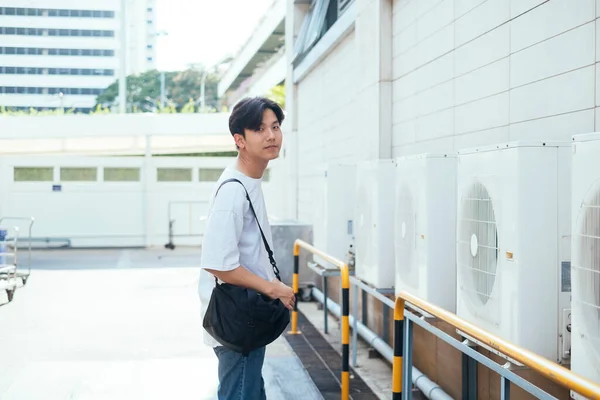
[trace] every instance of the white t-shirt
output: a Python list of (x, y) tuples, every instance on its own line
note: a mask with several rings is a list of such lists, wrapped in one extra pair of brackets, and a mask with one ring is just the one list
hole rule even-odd
[[(214, 276), (204, 269), (210, 269), (222, 271), (229, 271), (241, 266), (258, 276), (271, 281), (275, 278), (256, 220), (249, 206), (244, 186), (248, 192), (258, 219), (269, 245), (273, 249), (271, 233), (262, 191), (261, 180), (248, 177), (239, 171), (233, 165), (226, 168), (217, 182), (213, 190), (209, 207), (209, 214), (202, 243), (201, 262), (201, 269), (198, 288), (201, 305), (201, 316), (203, 320), (215, 283)], [(203, 338), (206, 345), (213, 347), (221, 345), (203, 329)], [(244, 187), (237, 182), (228, 182), (221, 187), (215, 197), (216, 191), (223, 181), (233, 178), (237, 179), (243, 183)]]

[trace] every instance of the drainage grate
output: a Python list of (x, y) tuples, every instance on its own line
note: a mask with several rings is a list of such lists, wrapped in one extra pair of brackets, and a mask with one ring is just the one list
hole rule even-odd
[[(298, 313), (298, 329), (303, 333), (300, 335), (293, 335), (285, 334), (286, 339), (302, 363), (325, 400), (333, 399), (339, 400), (341, 385), (340, 379), (342, 366), (340, 354), (326, 341), (320, 333), (305, 317), (299, 310)], [(350, 372), (350, 397), (354, 400), (377, 400), (378, 398), (356, 372), (351, 367)]]

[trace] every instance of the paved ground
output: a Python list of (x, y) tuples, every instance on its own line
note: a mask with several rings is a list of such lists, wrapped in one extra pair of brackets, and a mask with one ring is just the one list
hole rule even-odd
[[(179, 249), (175, 252), (131, 250), (117, 251), (48, 251), (35, 253), (31, 278), (26, 286), (18, 290), (12, 303), (6, 304), (5, 293), (0, 295), (0, 326), (0, 400), (55, 400), (216, 399), (216, 359), (211, 349), (203, 347), (200, 339), (201, 325), (197, 292), (197, 253)], [(269, 399), (321, 399), (319, 393), (285, 340), (281, 339), (268, 348), (266, 365), (263, 370)]]

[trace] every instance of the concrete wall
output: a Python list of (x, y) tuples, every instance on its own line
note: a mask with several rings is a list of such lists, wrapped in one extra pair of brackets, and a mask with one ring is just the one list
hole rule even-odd
[(147, 148), (154, 154), (169, 154), (200, 152), (235, 151), (234, 143), (228, 129), (229, 113), (199, 114), (125, 114), (42, 116), (22, 116), (16, 117), (0, 116), (0, 154), (36, 154), (121, 155), (136, 155), (145, 154), (147, 147), (146, 138), (150, 138)]
[[(37, 238), (69, 238), (73, 247), (136, 246), (162, 246), (168, 242), (169, 219), (174, 220), (173, 233), (179, 236), (173, 241), (177, 245), (200, 246), (211, 193), (222, 169), (234, 162), (235, 158), (158, 157), (147, 159), (143, 157), (64, 157), (21, 156), (0, 158), (0, 217), (35, 217), (33, 236)], [(270, 218), (277, 219), (280, 215), (280, 197), (277, 188), (267, 181), (262, 185)], [(19, 178), (14, 170), (22, 167), (50, 169), (47, 174), (37, 174), (35, 180)], [(108, 168), (130, 168), (139, 172), (132, 178), (108, 178)], [(72, 168), (93, 169), (93, 176), (69, 178), (64, 170)], [(27, 235), (26, 225), (18, 224), (22, 235)], [(65, 241), (53, 241), (52, 246), (63, 245)], [(12, 227), (14, 222), (6, 222), (6, 227)]]
[(229, 113), (201, 114), (197, 113), (183, 114), (156, 114), (140, 113), (136, 114), (71, 115), (65, 116), (28, 116), (10, 117), (0, 116), (0, 139), (12, 139), (27, 138), (46, 139), (76, 137), (138, 136), (142, 135), (165, 136), (188, 135), (223, 135), (230, 138), (228, 126)]
[[(518, 140), (569, 140), (573, 134), (595, 131), (600, 101), (597, 92), (598, 53), (596, 39), (599, 33), (595, 0), (580, 0), (576, 5), (566, 0), (541, 1), (493, 0), (356, 0), (342, 17), (329, 30), (299, 65), (291, 66), (287, 81), (289, 115), (293, 123), (287, 139), (292, 156), (288, 161), (290, 184), (297, 199), (296, 216), (304, 222), (315, 223), (318, 215), (319, 177), (326, 162), (354, 162), (428, 152), (453, 152), (461, 149)], [(297, 33), (303, 11), (289, 0), (287, 24), (296, 24), (286, 30)], [(286, 47), (292, 53), (293, 38), (288, 36)], [(348, 15), (353, 18), (352, 24), (347, 23)]]
[(464, 148), (516, 140), (540, 139), (549, 140), (570, 140), (571, 135), (595, 130), (596, 101), (595, 94), (598, 55), (596, 49), (597, 26), (595, 0), (583, 0), (575, 3), (564, 0), (541, 1), (475, 0), (447, 0), (435, 1), (393, 0), (393, 156), (422, 152), (455, 151)]
[(354, 44), (355, 38), (353, 32), (338, 45), (330, 55), (326, 57), (322, 63), (298, 85), (298, 127), (299, 181), (298, 216), (300, 220), (313, 222), (316, 209), (315, 192), (324, 163), (328, 161), (346, 161), (353, 162), (359, 154), (361, 133), (356, 127), (356, 99), (358, 74), (357, 61), (357, 50)]
[[(293, 155), (289, 162), (289, 183), (296, 196), (296, 217), (308, 223), (318, 223), (321, 185), (319, 178), (327, 162), (352, 162), (430, 152), (453, 152), (461, 149), (518, 140), (570, 140), (572, 135), (596, 130), (598, 70), (596, 38), (598, 34), (595, 0), (583, 0), (574, 5), (567, 1), (449, 0), (428, 1), (406, 0), (356, 0), (344, 16), (352, 15), (353, 23), (345, 32), (337, 26), (345, 22), (338, 20), (300, 64), (292, 68), (287, 81), (289, 116), (293, 120), (288, 142)], [(288, 29), (293, 32), (301, 22), (299, 6), (289, 5), (288, 13), (293, 13), (296, 26)], [(293, 48), (293, 38), (288, 38), (287, 49)]]
[[(314, 61), (310, 67), (300, 64), (288, 72), (288, 108), (294, 121), (291, 138), (293, 157), (288, 163), (292, 186), (298, 199), (296, 214), (301, 220), (320, 226), (319, 217), (322, 164), (333, 161), (353, 162), (428, 152), (453, 152), (461, 149), (516, 140), (569, 140), (573, 134), (594, 131), (600, 102), (597, 92), (599, 14), (594, 0), (582, 0), (575, 3), (563, 0), (356, 0), (351, 7), (354, 20), (350, 32), (337, 41), (326, 35), (321, 41), (336, 44), (328, 47), (318, 44), (306, 58)], [(425, 332), (415, 330), (415, 364), (443, 386), (454, 397), (460, 394), (460, 373), (454, 374), (451, 382), (438, 371), (460, 370), (461, 355)], [(499, 398), (498, 377), (481, 366), (479, 398)], [(369, 300), (368, 324), (375, 332), (383, 333), (382, 304)], [(567, 392), (540, 380), (539, 385), (563, 399)], [(339, 299), (339, 281), (332, 279), (329, 286), (331, 298)], [(291, 6), (296, 24), (299, 15), (298, 6)], [(530, 398), (521, 393), (514, 393), (520, 398)], [(287, 47), (292, 48), (289, 37)]]

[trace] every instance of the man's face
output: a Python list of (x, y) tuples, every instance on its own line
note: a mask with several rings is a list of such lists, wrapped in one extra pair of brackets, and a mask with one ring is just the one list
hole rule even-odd
[(270, 109), (266, 109), (263, 113), (262, 123), (259, 129), (255, 131), (248, 129), (245, 130), (245, 138), (240, 135), (235, 135), (236, 144), (252, 158), (268, 161), (275, 159), (279, 156), (282, 142), (282, 134), (280, 125), (274, 112)]

